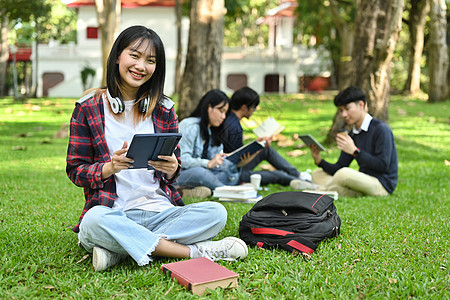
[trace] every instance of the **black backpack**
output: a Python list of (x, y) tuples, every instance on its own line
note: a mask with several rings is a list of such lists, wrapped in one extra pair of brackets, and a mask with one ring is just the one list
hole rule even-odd
[(278, 192), (270, 195), (257, 202), (241, 220), (239, 228), (239, 236), (250, 246), (257, 246), (263, 248), (271, 248), (280, 247), (285, 250), (296, 254), (300, 252), (310, 254), (315, 251), (319, 242), (325, 239), (337, 236), (340, 232), (341, 221), (337, 213), (333, 198), (327, 195), (302, 192)]

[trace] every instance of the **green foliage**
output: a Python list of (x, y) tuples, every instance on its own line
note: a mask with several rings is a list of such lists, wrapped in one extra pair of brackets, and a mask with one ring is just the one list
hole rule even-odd
[(83, 90), (87, 90), (87, 89), (91, 88), (91, 84), (94, 77), (96, 73), (95, 69), (94, 69), (88, 65), (84, 66), (80, 73), (83, 87)]
[(35, 18), (47, 16), (50, 12), (50, 4), (44, 1), (15, 0), (2, 0), (0, 8), (0, 17), (3, 17), (2, 13), (7, 16), (11, 20), (21, 19), (23, 21), (28, 21), (32, 18)]
[(26, 45), (30, 46), (33, 41), (38, 37), (40, 43), (47, 43), (51, 40), (55, 40), (61, 43), (76, 42), (76, 26), (77, 12), (73, 9), (69, 9), (59, 0), (30, 1), (26, 0), (26, 9), (22, 9), (22, 0), (18, 1), (13, 1), (7, 0), (11, 8), (11, 12), (9, 16), (10, 23), (9, 28), (10, 32), (9, 37), (12, 44), (17, 43), (20, 45)]
[(274, 8), (279, 5), (279, 0), (226, 0), (225, 4), (227, 12), (224, 18), (225, 23), (224, 34), (224, 46), (234, 47), (249, 46), (253, 46), (264, 42), (267, 46), (268, 34), (268, 25), (257, 25), (257, 20), (265, 16), (268, 10)]
[[(399, 158), (399, 185), (393, 195), (385, 197), (340, 198), (335, 202), (342, 221), (341, 236), (322, 242), (309, 260), (278, 250), (264, 250), (251, 248), (247, 260), (237, 262), (219, 262), (239, 274), (239, 287), (231, 290), (216, 289), (202, 298), (221, 299), (359, 299), (364, 298), (387, 299), (448, 299), (449, 260), (449, 189), (450, 167), (444, 163), (450, 156), (450, 102), (428, 104), (422, 99), (391, 97), (390, 108), (390, 124), (395, 136)], [(125, 298), (194, 299), (198, 298), (160, 272), (160, 265), (174, 260), (162, 259), (144, 267), (139, 267), (131, 259), (100, 274), (93, 271), (90, 256), (76, 244), (77, 238), (70, 228), (77, 222), (84, 202), (82, 189), (72, 185), (65, 173), (65, 158), (68, 138), (52, 138), (64, 122), (68, 124), (75, 99), (33, 99), (26, 103), (19, 104), (8, 98), (0, 100), (0, 221), (0, 298), (14, 299), (37, 298)], [(322, 142), (332, 121), (335, 109), (332, 103), (333, 94), (316, 95), (263, 95), (260, 107), (250, 120), (260, 121), (272, 114), (286, 128), (283, 133), (287, 138), (296, 133), (311, 133)], [(237, 236), (240, 217), (249, 210), (251, 204), (223, 203), (229, 212), (227, 225), (217, 238), (222, 238), (229, 235)], [(289, 161), (302, 170), (315, 168), (309, 153), (295, 158), (286, 154), (296, 146), (278, 149)], [(333, 162), (340, 152), (331, 145), (324, 157)], [(271, 184), (263, 195), (290, 189)], [(246, 133), (251, 136), (251, 127), (246, 128)], [(187, 204), (200, 200), (186, 199)]]

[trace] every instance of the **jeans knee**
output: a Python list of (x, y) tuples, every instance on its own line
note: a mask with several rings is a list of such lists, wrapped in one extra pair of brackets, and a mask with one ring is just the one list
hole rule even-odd
[(205, 217), (209, 220), (211, 224), (215, 224), (218, 226), (224, 227), (226, 223), (227, 219), (227, 211), (223, 205), (219, 203), (215, 202), (201, 202), (202, 208), (204, 212)]
[(119, 212), (118, 210), (114, 210), (108, 207), (104, 206), (97, 205), (88, 210), (84, 216), (81, 225), (85, 227), (96, 228), (101, 228), (107, 220), (107, 217), (112, 214)]

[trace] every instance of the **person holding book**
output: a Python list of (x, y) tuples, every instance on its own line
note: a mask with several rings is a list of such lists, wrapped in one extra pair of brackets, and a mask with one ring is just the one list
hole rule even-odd
[(211, 190), (226, 185), (237, 185), (239, 182), (240, 168), (245, 162), (241, 161), (236, 164), (226, 158), (227, 156), (223, 150), (223, 143), (226, 133), (223, 122), (224, 122), (229, 105), (229, 97), (223, 92), (217, 89), (212, 89), (203, 96), (189, 118), (182, 120), (179, 125), (182, 136), (179, 144), (181, 149), (181, 173), (176, 183), (181, 187), (188, 187), (187, 192), (200, 188), (204, 189), (208, 192), (201, 195), (199, 191), (196, 197), (207, 197), (211, 195)]
[[(309, 173), (301, 173), (276, 151), (273, 147), (269, 147), (273, 137), (261, 138), (266, 141), (266, 147), (255, 156), (249, 163), (242, 167), (240, 175), (240, 180), (244, 182), (249, 182), (252, 174), (261, 174), (261, 185), (274, 184), (279, 184), (285, 186), (289, 186), (295, 190), (312, 189), (316, 186), (309, 181), (310, 177)], [(259, 104), (260, 100), (258, 93), (249, 87), (244, 87), (235, 91), (231, 98), (229, 112), (224, 124), (227, 132), (226, 139), (224, 142), (224, 148), (225, 152), (231, 152), (243, 146), (243, 130), (240, 121), (244, 118), (249, 119)], [(277, 170), (271, 171), (264, 170), (256, 171), (253, 169), (263, 161), (267, 161)]]
[[(322, 159), (319, 149), (313, 145), (310, 145), (311, 153), (316, 165), (322, 168), (312, 172), (313, 181), (320, 186), (316, 190), (331, 191), (337, 191), (340, 196), (359, 196), (363, 195), (382, 196), (392, 194), (397, 185), (398, 175), (398, 158), (393, 134), (391, 129), (386, 123), (374, 118), (366, 112), (366, 97), (363, 91), (357, 87), (350, 86), (339, 93), (334, 99), (334, 103), (347, 125), (353, 127), (349, 134), (345, 131), (338, 133), (336, 139), (337, 147), (342, 151), (338, 160), (334, 165)], [(359, 172), (349, 167), (353, 160), (356, 160), (359, 166)]]
[(180, 171), (180, 151), (178, 146), (172, 156), (158, 156), (163, 160), (147, 162), (154, 168), (131, 169), (133, 160), (126, 156), (129, 142), (135, 133), (155, 133), (178, 132), (178, 122), (174, 108), (174, 103), (163, 94), (165, 75), (165, 51), (160, 37), (152, 30), (142, 26), (133, 26), (124, 30), (114, 42), (107, 63), (107, 87), (93, 90), (76, 102), (70, 124), (70, 134), (66, 162), (66, 171), (71, 181), (76, 185), (84, 188), (85, 204), (78, 223), (72, 230), (78, 234), (79, 244), (92, 254), (94, 271), (102, 271), (129, 256), (141, 266), (148, 264), (157, 256), (181, 258), (207, 257), (214, 260), (222, 259), (229, 260), (246, 257), (248, 253), (246, 244), (238, 238), (229, 237), (219, 241), (211, 241), (226, 225), (227, 211), (222, 205), (212, 202), (197, 203), (185, 206), (179, 194), (173, 185)]

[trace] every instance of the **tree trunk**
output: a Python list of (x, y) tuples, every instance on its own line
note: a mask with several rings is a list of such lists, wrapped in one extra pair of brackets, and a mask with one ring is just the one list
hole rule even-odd
[(224, 0), (191, 0), (189, 38), (188, 47), (185, 62), (186, 62), (182, 80), (179, 105), (178, 110), (178, 116), (180, 120), (190, 115), (200, 99), (208, 90), (220, 87), (220, 71), (224, 25)]
[(408, 77), (403, 91), (408, 94), (412, 94), (420, 92), (420, 78), (421, 72), (420, 61), (422, 56), (424, 44), (424, 30), (426, 22), (426, 18), (429, 12), (430, 8), (428, 0), (411, 0), (411, 9), (409, 14), (410, 18), (409, 26), (410, 38), (410, 50), (408, 72)]
[(180, 91), (180, 87), (182, 76), (182, 45), (181, 38), (182, 32), (181, 28), (182, 14), (182, 7), (181, 2), (180, 0), (176, 0), (176, 4), (175, 8), (176, 16), (177, 38), (177, 51), (175, 67), (175, 82), (174, 93), (179, 95)]
[(121, 0), (95, 0), (98, 21), (99, 29), (101, 36), (102, 60), (103, 71), (102, 80), (102, 86), (106, 86), (107, 59), (112, 46), (113, 45), (115, 36), (118, 34), (118, 28), (120, 23), (121, 11)]
[[(370, 1), (358, 0), (356, 4), (357, 9), (355, 21), (355, 35), (353, 49), (357, 49), (360, 51), (355, 51), (352, 56), (351, 79), (349, 84), (360, 87), (365, 92), (368, 106), (368, 112), (373, 116), (384, 121), (388, 121), (388, 111), (390, 84), (390, 65), (401, 28), (401, 24), (404, 0), (384, 0)], [(327, 136), (326, 143), (334, 142), (337, 131), (342, 128), (344, 123), (340, 115), (336, 114), (333, 124)]]
[(428, 102), (434, 102), (445, 101), (447, 94), (447, 72), (449, 61), (446, 40), (447, 31), (446, 8), (445, 0), (430, 0), (430, 34), (429, 45), (430, 47), (428, 60), (430, 76), (429, 81), (429, 92), (428, 90), (429, 97)]
[(0, 96), (5, 96), (7, 91), (6, 90), (6, 79), (7, 65), (9, 56), (9, 52), (7, 40), (8, 22), (8, 17), (6, 13), (6, 9), (2, 9), (0, 12), (1, 31), (0, 33), (1, 41), (0, 46), (1, 44), (0, 51)]
[(345, 21), (339, 12), (339, 4), (337, 0), (330, 1), (330, 5), (333, 21), (336, 27), (341, 43), (340, 55), (337, 81), (339, 89), (340, 90), (344, 89), (350, 85), (350, 76), (352, 60), (352, 55), (354, 39), (354, 30), (353, 23)]

